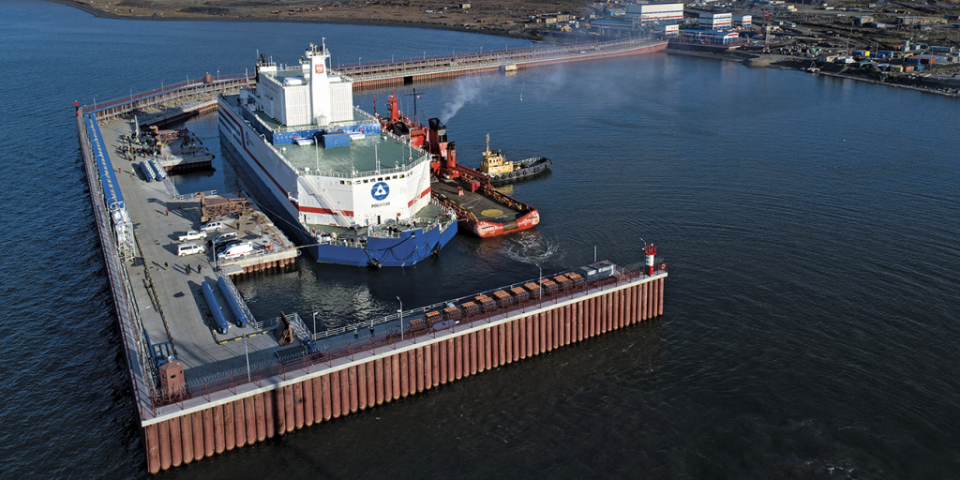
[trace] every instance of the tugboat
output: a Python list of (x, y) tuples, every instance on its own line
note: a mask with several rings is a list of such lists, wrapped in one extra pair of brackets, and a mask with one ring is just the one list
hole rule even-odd
[(539, 223), (539, 214), (536, 209), (499, 192), (491, 186), (491, 177), (457, 163), (455, 142), (448, 142), (445, 125), (437, 118), (430, 118), (427, 126), (420, 124), (415, 114), (413, 120), (400, 112), (395, 92), (389, 99), (389, 118), (378, 117), (383, 132), (390, 132), (409, 145), (420, 146), (432, 155), (430, 166), (432, 175), (430, 187), (431, 196), (437, 203), (455, 212), (461, 228), (483, 238), (531, 228)]
[(545, 172), (553, 162), (545, 157), (533, 157), (516, 162), (507, 161), (501, 150), (495, 151), (491, 151), (489, 147), (489, 134), (486, 135), (487, 146), (480, 165), (478, 171), (488, 176), (492, 182), (501, 183), (510, 181), (525, 177), (539, 174)]
[(431, 193), (434, 199), (455, 211), (462, 228), (482, 238), (528, 229), (538, 224), (540, 219), (538, 211), (534, 208), (516, 200), (494, 189), (488, 176), (457, 163), (455, 142), (447, 142), (445, 125), (438, 119), (433, 117), (429, 120), (428, 139), (428, 149), (434, 156), (435, 161), (430, 162), (433, 176), (431, 183)]

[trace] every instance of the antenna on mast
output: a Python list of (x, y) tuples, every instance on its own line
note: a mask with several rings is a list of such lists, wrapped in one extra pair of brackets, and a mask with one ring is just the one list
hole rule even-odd
[[(405, 96), (413, 96), (414, 100), (414, 126), (418, 126), (419, 124), (417, 114), (417, 101), (420, 97), (418, 95), (415, 88), (413, 88), (413, 92), (412, 94), (408, 94)], [(420, 92), (421, 94), (425, 92)]]

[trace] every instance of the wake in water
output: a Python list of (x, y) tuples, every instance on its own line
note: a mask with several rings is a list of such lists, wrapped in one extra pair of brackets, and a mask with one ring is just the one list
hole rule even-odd
[(542, 264), (556, 255), (560, 248), (559, 242), (537, 232), (524, 231), (517, 235), (512, 235), (505, 239), (501, 250), (504, 255), (511, 259), (522, 263), (533, 264)]

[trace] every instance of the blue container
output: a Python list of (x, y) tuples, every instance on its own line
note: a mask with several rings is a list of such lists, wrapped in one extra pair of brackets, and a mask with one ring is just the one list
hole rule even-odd
[(332, 132), (321, 135), (321, 139), (324, 148), (348, 147), (351, 145), (351, 139), (348, 133), (341, 132)]

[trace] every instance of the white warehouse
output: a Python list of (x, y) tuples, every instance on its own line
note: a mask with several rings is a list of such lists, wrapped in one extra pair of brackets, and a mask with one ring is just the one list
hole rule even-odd
[(665, 36), (679, 36), (679, 24), (658, 24), (654, 26), (654, 31)]
[(732, 15), (729, 13), (699, 13), (699, 28), (705, 30), (722, 30), (731, 28)]
[(638, 23), (643, 24), (658, 23), (681, 23), (683, 19), (683, 3), (662, 3), (660, 4), (635, 4), (626, 6), (626, 17), (632, 19), (637, 19)]

